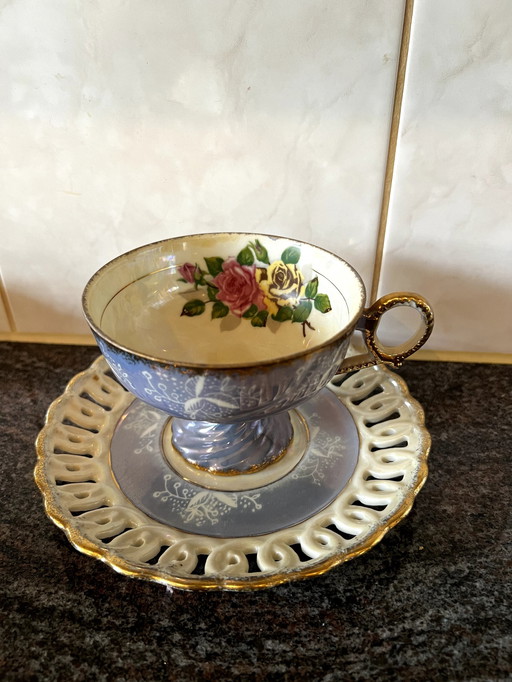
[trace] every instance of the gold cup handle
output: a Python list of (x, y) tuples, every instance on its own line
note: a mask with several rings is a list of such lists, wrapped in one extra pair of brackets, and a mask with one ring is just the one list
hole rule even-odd
[[(434, 323), (434, 317), (432, 309), (428, 302), (418, 294), (406, 292), (398, 292), (385, 295), (379, 299), (364, 311), (356, 326), (356, 330), (362, 331), (368, 353), (346, 358), (336, 373), (342, 373), (362, 369), (380, 363), (390, 364), (396, 367), (400, 367), (405, 359), (421, 348), (431, 335)], [(384, 313), (394, 308), (403, 306), (412, 307), (420, 313), (422, 324), (415, 336), (399, 346), (387, 347), (380, 342), (377, 336), (378, 325)]]

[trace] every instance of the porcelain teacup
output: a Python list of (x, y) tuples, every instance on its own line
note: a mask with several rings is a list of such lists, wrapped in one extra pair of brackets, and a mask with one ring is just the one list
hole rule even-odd
[[(294, 239), (247, 233), (215, 233), (172, 238), (137, 248), (110, 261), (91, 278), (83, 293), (83, 309), (96, 341), (117, 379), (138, 398), (172, 415), (173, 444), (191, 464), (222, 474), (243, 473), (259, 469), (282, 455), (294, 434), (287, 411), (314, 396), (338, 373), (385, 362), (397, 366), (426, 342), (433, 328), (433, 315), (429, 304), (418, 294), (400, 293), (385, 296), (365, 310), (365, 289), (360, 276), (345, 260), (321, 248)], [(387, 348), (378, 341), (377, 327), (384, 312), (398, 306), (412, 306), (420, 312), (422, 326), (416, 337), (401, 347)], [(365, 355), (344, 359), (354, 330), (362, 331), (368, 350)]]

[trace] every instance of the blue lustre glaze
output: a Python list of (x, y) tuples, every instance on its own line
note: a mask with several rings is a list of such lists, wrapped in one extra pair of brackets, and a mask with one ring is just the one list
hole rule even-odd
[(95, 334), (98, 345), (115, 376), (126, 389), (145, 402), (176, 417), (191, 420), (225, 423), (261, 418), (292, 408), (309, 399), (330, 380), (345, 356), (350, 336), (348, 332), (347, 337), (337, 343), (316, 349), (307, 354), (271, 364), (245, 368), (205, 368), (183, 367), (148, 359), (119, 348)]

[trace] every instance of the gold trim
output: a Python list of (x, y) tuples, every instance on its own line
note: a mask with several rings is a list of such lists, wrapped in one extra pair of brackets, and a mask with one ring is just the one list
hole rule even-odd
[[(343, 361), (336, 374), (370, 367), (380, 362), (392, 365), (396, 368), (401, 367), (405, 359), (409, 357), (424, 345), (432, 333), (434, 322), (434, 315), (430, 305), (421, 295), (410, 292), (395, 292), (381, 297), (368, 308), (363, 311), (362, 324), (358, 323), (358, 328), (363, 334), (364, 340), (369, 352), (365, 354), (351, 356)], [(382, 316), (388, 311), (398, 306), (407, 306), (418, 310), (422, 318), (423, 326), (413, 338), (398, 346), (392, 347), (384, 346), (377, 337), (377, 330)]]
[(379, 286), (388, 216), (393, 178), (403, 97), (407, 66), (414, 4), (414, 0), (406, 0), (405, 5), (400, 50), (397, 71), (393, 109), (392, 114), (382, 197), (374, 265), (371, 290), (371, 302), (377, 298)]
[(0, 341), (16, 342), (23, 343), (34, 343), (60, 345), (78, 345), (97, 346), (95, 339), (91, 334), (53, 334), (33, 332), (0, 332)]
[(416, 361), (439, 362), (448, 362), (494, 364), (501, 364), (508, 365), (512, 364), (512, 353), (481, 352), (461, 351), (449, 351), (424, 349), (419, 351), (409, 359)]
[[(241, 578), (237, 580), (224, 578), (220, 576), (216, 579), (201, 577), (197, 580), (175, 577), (170, 577), (157, 569), (130, 564), (106, 548), (99, 547), (85, 537), (72, 525), (73, 521), (67, 518), (55, 502), (53, 494), (45, 475), (45, 457), (44, 444), (47, 432), (57, 408), (74, 386), (90, 369), (84, 371), (74, 377), (67, 386), (65, 393), (54, 401), (48, 409), (45, 424), (36, 441), (37, 462), (34, 473), (35, 480), (44, 498), (45, 511), (52, 521), (64, 531), (70, 542), (76, 549), (106, 563), (118, 572), (127, 576), (150, 580), (176, 588), (192, 590), (253, 590), (275, 586), (293, 580), (318, 576), (347, 561), (363, 554), (377, 544), (386, 534), (392, 528), (409, 514), (416, 496), (424, 485), (428, 472), (427, 460), (430, 451), (431, 439), (425, 427), (424, 414), (420, 404), (410, 396), (406, 383), (397, 375), (382, 367), (382, 371), (392, 376), (395, 383), (399, 385), (405, 401), (412, 407), (417, 421), (419, 436), (418, 466), (415, 484), (406, 494), (399, 509), (387, 519), (382, 519), (382, 526), (377, 528), (364, 542), (346, 551), (297, 570), (290, 570), (263, 577)], [(92, 365), (101, 362), (101, 356)]]
[[(434, 324), (434, 316), (431, 306), (424, 298), (417, 294), (409, 292), (396, 292), (379, 298), (372, 306), (364, 311), (366, 325), (363, 332), (366, 344), (373, 354), (384, 362), (391, 363), (396, 367), (402, 366), (404, 360), (421, 348), (431, 335)], [(377, 328), (384, 313), (396, 307), (407, 306), (412, 307), (420, 313), (424, 327), (420, 329), (417, 335), (411, 340), (406, 342), (400, 346), (389, 348), (382, 345), (377, 336)]]

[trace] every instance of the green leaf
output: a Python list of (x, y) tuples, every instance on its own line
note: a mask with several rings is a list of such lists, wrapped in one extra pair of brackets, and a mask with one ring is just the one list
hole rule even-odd
[(252, 265), (254, 262), (254, 255), (249, 247), (246, 247), (240, 251), (237, 257), (237, 260), (240, 265)]
[(310, 281), (307, 285), (305, 290), (305, 294), (306, 298), (310, 299), (314, 299), (316, 296), (318, 292), (318, 277), (316, 277)]
[(268, 315), (268, 311), (262, 310), (260, 310), (251, 320), (251, 325), (255, 327), (265, 327)]
[(195, 316), (200, 315), (204, 312), (205, 308), (205, 304), (202, 300), (195, 299), (194, 300), (188, 301), (183, 307), (181, 314), (181, 316), (186, 316), (191, 317)]
[(212, 277), (214, 277), (222, 272), (223, 259), (219, 257), (205, 257), (204, 259), (209, 272)]
[(250, 244), (255, 253), (257, 260), (266, 264), (270, 264), (268, 253), (266, 249), (259, 240), (257, 240)]
[(198, 267), (197, 266), (194, 272), (194, 282), (197, 288), (198, 285), (202, 285), (206, 284), (205, 280), (204, 279), (204, 272)]
[(211, 319), (224, 318), (229, 312), (229, 308), (220, 301), (216, 301), (213, 305), (211, 315)]
[(312, 302), (308, 300), (302, 300), (299, 304), (293, 311), (292, 322), (298, 322), (302, 323), (306, 321), (310, 314), (313, 306)]
[(258, 307), (254, 304), (253, 304), (243, 313), (242, 317), (245, 318), (251, 318), (255, 316), (258, 311)]
[(279, 308), (277, 313), (271, 317), (278, 322), (283, 322), (292, 319), (293, 315), (293, 309), (288, 306), (284, 306)]
[(216, 301), (216, 295), (218, 290), (215, 288), (209, 285), (207, 285), (207, 289), (208, 297), (210, 301)]
[(300, 249), (296, 247), (289, 247), (284, 250), (281, 256), (281, 260), (286, 264), (296, 264), (300, 259)]
[(187, 280), (183, 278), (177, 278), (177, 281), (185, 283), (187, 283)]
[(327, 313), (332, 310), (331, 304), (328, 295), (324, 294), (319, 294), (315, 297), (314, 302), (315, 308), (322, 313)]

